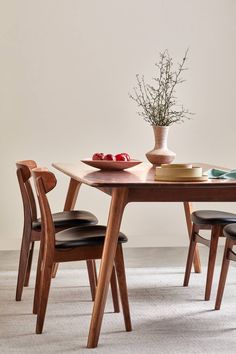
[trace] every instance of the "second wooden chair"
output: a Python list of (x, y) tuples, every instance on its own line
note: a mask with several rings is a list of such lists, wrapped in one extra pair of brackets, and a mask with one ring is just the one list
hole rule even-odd
[[(106, 227), (98, 225), (90, 226), (83, 228), (74, 227), (60, 232), (56, 233), (50, 208), (47, 197), (47, 193), (51, 191), (55, 187), (57, 182), (54, 174), (47, 170), (38, 168), (32, 171), (35, 181), (40, 208), (42, 221), (42, 238), (40, 246), (40, 254), (39, 258), (40, 262), (38, 266), (37, 277), (35, 292), (37, 315), (36, 333), (42, 333), (51, 282), (52, 271), (54, 263), (95, 259), (101, 259), (106, 231)], [(131, 331), (131, 321), (130, 316), (126, 281), (124, 264), (122, 247), (122, 243), (127, 242), (127, 237), (120, 232), (119, 236), (115, 260), (115, 266), (120, 290), (121, 304), (122, 304), (126, 330)]]

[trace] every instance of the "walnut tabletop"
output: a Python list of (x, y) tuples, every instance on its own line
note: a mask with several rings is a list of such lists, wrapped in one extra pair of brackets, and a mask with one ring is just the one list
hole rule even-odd
[[(146, 188), (150, 190), (152, 189), (158, 191), (159, 197), (153, 195), (153, 201), (236, 201), (236, 193), (235, 189), (236, 185), (236, 180), (218, 179), (209, 179), (206, 181), (198, 182), (194, 181), (176, 182), (155, 181), (154, 177), (155, 173), (155, 169), (150, 164), (142, 163), (139, 165), (123, 171), (105, 171), (94, 169), (80, 162), (78, 163), (53, 163), (52, 166), (74, 180), (87, 185), (98, 188), (111, 195), (111, 189), (117, 187), (123, 188), (125, 187), (129, 189), (129, 201), (138, 201), (137, 192), (133, 193), (132, 189), (142, 189)], [(228, 170), (230, 169), (204, 163), (193, 163), (193, 165), (202, 167), (203, 173), (212, 168)], [(152, 197), (151, 194), (147, 201), (151, 201)], [(225, 192), (220, 196), (220, 190)], [(168, 196), (168, 191), (172, 194)], [(216, 188), (218, 192), (216, 194)], [(139, 201), (145, 201), (144, 199)], [(177, 192), (173, 194), (172, 192)]]

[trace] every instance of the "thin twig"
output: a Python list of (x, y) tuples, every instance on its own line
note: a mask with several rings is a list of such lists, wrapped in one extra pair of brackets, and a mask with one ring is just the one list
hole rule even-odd
[(145, 81), (144, 76), (140, 77), (137, 73), (136, 77), (138, 86), (134, 88), (134, 95), (129, 95), (131, 99), (136, 102), (141, 110), (137, 113), (152, 125), (167, 126), (175, 123), (182, 122), (186, 119), (190, 119), (190, 115), (194, 114), (190, 112), (182, 106), (179, 110), (175, 94), (176, 86), (186, 81), (181, 76), (183, 72), (187, 70), (185, 66), (188, 53), (188, 49), (187, 49), (181, 62), (178, 66), (177, 70), (173, 70), (173, 61), (167, 50), (160, 53), (160, 62), (155, 64), (158, 70), (157, 76), (153, 78), (155, 85), (146, 84)]

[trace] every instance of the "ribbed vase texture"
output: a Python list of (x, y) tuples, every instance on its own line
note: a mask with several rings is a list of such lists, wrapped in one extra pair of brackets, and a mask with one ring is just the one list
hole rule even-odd
[(153, 126), (154, 136), (155, 140), (155, 144), (154, 149), (146, 153), (146, 156), (149, 161), (154, 165), (158, 165), (170, 163), (173, 161), (176, 155), (175, 153), (168, 149), (167, 144), (169, 126)]

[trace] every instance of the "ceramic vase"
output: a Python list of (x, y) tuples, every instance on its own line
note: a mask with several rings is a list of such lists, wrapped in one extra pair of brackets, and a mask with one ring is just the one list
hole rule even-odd
[(155, 166), (159, 166), (158, 165), (171, 163), (174, 159), (176, 155), (175, 153), (168, 149), (167, 144), (169, 126), (152, 126), (154, 132), (155, 144), (154, 149), (146, 153), (146, 154), (147, 159)]

